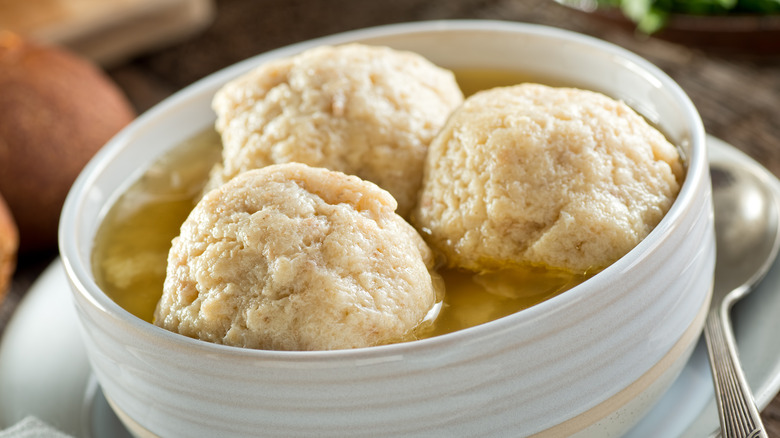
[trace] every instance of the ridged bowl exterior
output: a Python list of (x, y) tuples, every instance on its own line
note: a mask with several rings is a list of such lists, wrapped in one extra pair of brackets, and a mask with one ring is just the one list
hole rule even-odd
[[(696, 110), (681, 89), (658, 68), (616, 46), (578, 34), (536, 25), (488, 21), (447, 21), (395, 25), (347, 33), (295, 45), (254, 57), (194, 84), (147, 112), (110, 142), (87, 167), (72, 189), (63, 212), (60, 231), (61, 252), (72, 287), (90, 363), (106, 396), (134, 434), (168, 437), (261, 436), (459, 436), (594, 435), (620, 434), (632, 426), (673, 381), (698, 339), (712, 286), (714, 238), (710, 185), (703, 128)], [(681, 192), (669, 213), (652, 233), (626, 256), (588, 281), (559, 296), (511, 316), (459, 332), (415, 342), (347, 351), (311, 352), (256, 351), (215, 345), (173, 334), (142, 321), (117, 306), (94, 284), (90, 258), (94, 236), (103, 214), (122, 191), (160, 154), (215, 122), (210, 98), (224, 82), (267, 60), (287, 56), (313, 46), (358, 41), (417, 51), (443, 67), (510, 69), (567, 80), (623, 100), (659, 126), (685, 153), (688, 169)]]

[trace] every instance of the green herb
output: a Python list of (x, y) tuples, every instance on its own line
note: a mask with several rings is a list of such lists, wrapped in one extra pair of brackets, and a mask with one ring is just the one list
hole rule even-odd
[(659, 30), (664, 26), (670, 14), (707, 15), (750, 14), (769, 14), (780, 13), (780, 0), (596, 0), (597, 6), (619, 8), (625, 16), (636, 23), (639, 31), (650, 34)]

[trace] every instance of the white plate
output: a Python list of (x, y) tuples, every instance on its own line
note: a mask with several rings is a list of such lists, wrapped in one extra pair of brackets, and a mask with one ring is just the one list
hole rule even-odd
[[(58, 259), (45, 271), (28, 292), (6, 328), (0, 347), (0, 428), (7, 428), (28, 415), (34, 415), (53, 426), (78, 438), (121, 438), (130, 436), (108, 406), (91, 373), (81, 341), (77, 319), (63, 269)], [(780, 258), (757, 290), (735, 306), (733, 315), (737, 341), (746, 375), (760, 408), (765, 407), (780, 390), (780, 344), (775, 341), (780, 328)], [(627, 436), (632, 438), (647, 437), (704, 437), (714, 432), (718, 427), (706, 351), (701, 340), (689, 362), (671, 388), (649, 414)], [(747, 156), (716, 138), (708, 137), (711, 160), (735, 160), (753, 162)]]

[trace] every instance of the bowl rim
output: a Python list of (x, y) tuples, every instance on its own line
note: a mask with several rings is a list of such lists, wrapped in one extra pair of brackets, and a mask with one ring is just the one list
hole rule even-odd
[[(686, 206), (690, 204), (700, 184), (705, 184), (707, 165), (704, 127), (698, 112), (689, 97), (675, 81), (659, 68), (643, 58), (615, 44), (587, 35), (564, 29), (538, 24), (497, 20), (467, 19), (463, 20), (435, 20), (384, 25), (348, 31), (295, 43), (258, 54), (219, 70), (183, 88), (149, 109), (107, 142), (84, 168), (70, 189), (63, 208), (59, 226), (59, 245), (62, 263), (69, 279), (73, 293), (81, 296), (115, 323), (153, 342), (164, 342), (201, 352), (258, 360), (287, 362), (293, 360), (299, 363), (371, 359), (425, 352), (455, 344), (476, 342), (506, 330), (515, 325), (545, 318), (550, 309), (575, 305), (608, 283), (613, 273), (629, 270), (662, 242), (663, 236), (675, 227)], [(521, 311), (483, 324), (434, 337), (401, 343), (341, 350), (305, 351), (284, 351), (251, 349), (213, 343), (176, 334), (136, 317), (109, 298), (95, 282), (91, 272), (91, 260), (83, 260), (78, 249), (76, 229), (80, 206), (87, 200), (86, 190), (133, 138), (155, 119), (186, 105), (206, 89), (224, 83), (266, 60), (296, 53), (315, 46), (340, 44), (372, 38), (463, 31), (527, 34), (570, 42), (591, 47), (629, 63), (644, 75), (648, 75), (671, 95), (684, 111), (692, 149), (687, 158), (686, 175), (677, 198), (657, 226), (627, 254), (585, 282), (561, 294)]]

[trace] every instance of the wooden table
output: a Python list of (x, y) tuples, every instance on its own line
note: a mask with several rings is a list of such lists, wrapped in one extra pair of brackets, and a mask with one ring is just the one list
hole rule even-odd
[[(758, 56), (742, 52), (708, 51), (658, 39), (638, 36), (630, 29), (570, 10), (549, 0), (459, 0), (455, 1), (399, 0), (380, 2), (360, 0), (268, 0), (262, 1), (218, 0), (215, 21), (202, 33), (185, 41), (109, 69), (109, 73), (122, 88), (140, 113), (181, 88), (206, 75), (248, 57), (283, 45), (347, 30), (398, 22), (441, 19), (497, 19), (545, 24), (590, 34), (622, 46), (644, 57), (664, 70), (682, 86), (699, 109), (708, 133), (724, 140), (761, 162), (776, 175), (780, 175), (780, 95), (780, 53)], [(0, 332), (17, 304), (39, 273), (57, 254), (49, 253), (21, 258), (8, 298), (0, 308)], [(780, 437), (780, 395), (762, 412), (770, 437)]]

